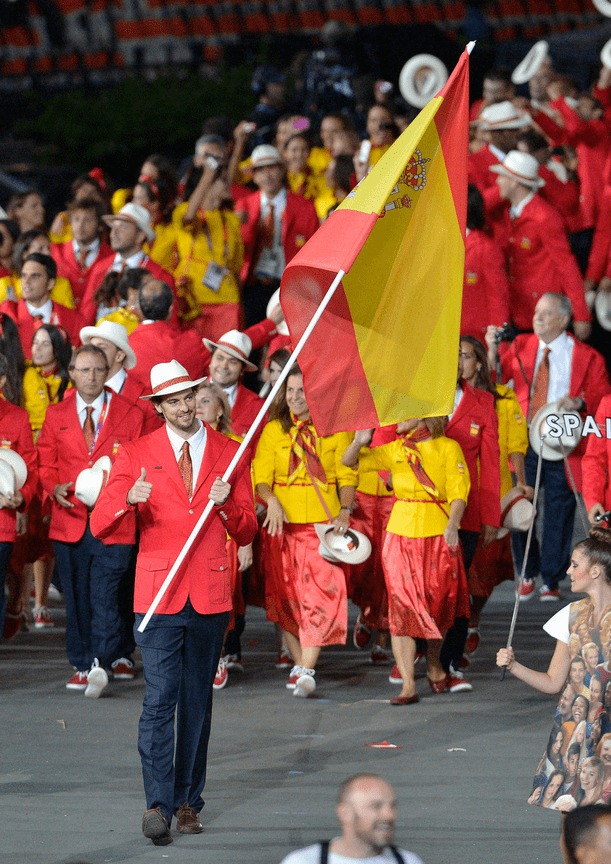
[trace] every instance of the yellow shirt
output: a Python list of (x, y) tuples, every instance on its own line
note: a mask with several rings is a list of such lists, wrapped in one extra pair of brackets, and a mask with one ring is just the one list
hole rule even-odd
[(312, 173), (301, 172), (296, 174), (287, 170), (287, 177), (290, 189), (293, 193), (298, 194), (309, 200), (314, 199), (321, 194), (327, 187), (323, 177), (313, 175)]
[(156, 238), (152, 245), (147, 243), (143, 247), (152, 260), (172, 274), (176, 265), (176, 229), (172, 221), (169, 223), (159, 223), (154, 226)]
[[(256, 484), (267, 483), (279, 500), (290, 523), (302, 524), (327, 521), (327, 516), (316, 491), (312, 485), (305, 466), (301, 465), (295, 481), (287, 487), (291, 439), (289, 434), (283, 431), (280, 421), (274, 420), (266, 424), (261, 435), (253, 463)], [(351, 439), (349, 433), (338, 433), (316, 439), (316, 449), (327, 479), (328, 490), (320, 489), (321, 495), (333, 518), (339, 513), (340, 507), (337, 486), (357, 486), (357, 472), (341, 464), (341, 458)], [(310, 425), (310, 432), (315, 430)]]
[(121, 324), (126, 327), (129, 335), (135, 330), (139, 323), (139, 320), (135, 314), (124, 307), (119, 307), (117, 310), (102, 318), (98, 321), (98, 325), (102, 321), (109, 321)]
[[(205, 211), (202, 217), (201, 210), (191, 225), (185, 226), (182, 221), (189, 204), (185, 202), (174, 209), (173, 220), (179, 259), (179, 263), (174, 273), (177, 283), (183, 278), (188, 278), (188, 288), (195, 301), (202, 306), (210, 304), (239, 303), (238, 275), (244, 260), (244, 248), (242, 240), (240, 222), (237, 216), (230, 210)], [(225, 275), (218, 292), (204, 285), (203, 281), (208, 265), (212, 260), (230, 271)]]
[(57, 394), (61, 385), (61, 378), (56, 375), (43, 376), (39, 368), (28, 364), (25, 372), (23, 382), (23, 404), (28, 413), (33, 434), (39, 432), (42, 427), (48, 406), (57, 402)]
[(14, 286), (14, 277), (11, 275), (0, 277), (0, 302), (4, 302), (6, 300), (16, 300), (16, 294)]
[(391, 146), (390, 144), (379, 146), (372, 146), (370, 151), (369, 162), (370, 167), (372, 167), (378, 162)]
[(500, 460), (501, 486), (500, 494), (502, 498), (513, 486), (513, 482), (509, 462), (509, 455), (516, 452), (525, 455), (529, 444), (527, 425), (522, 411), (514, 391), (504, 385), (495, 385), (502, 398), (497, 399), (495, 405), (498, 418), (499, 432)]
[[(359, 463), (357, 491), (370, 495), (384, 497), (389, 497), (393, 495), (393, 491), (389, 490), (377, 470), (367, 470)], [(364, 457), (371, 452), (369, 447), (362, 447), (358, 458)], [(354, 437), (354, 433), (349, 433), (351, 441)]]
[[(73, 309), (75, 305), (71, 286), (69, 280), (64, 277), (57, 277), (54, 285), (49, 295), (53, 301), (69, 308)], [(21, 284), (20, 277), (14, 275), (13, 282), (15, 293), (19, 300), (21, 297)]]
[(49, 233), (49, 238), (51, 243), (60, 243), (67, 242), (72, 239), (72, 229), (66, 212), (64, 210), (58, 214), (62, 221), (62, 228), (61, 233), (57, 234), (52, 232)]
[(313, 147), (308, 158), (308, 164), (314, 173), (318, 175), (323, 175), (326, 169), (331, 161), (332, 157), (328, 150), (324, 147)]
[[(400, 536), (416, 538), (442, 535), (447, 525), (452, 501), (460, 499), (466, 502), (470, 488), (469, 472), (461, 448), (457, 442), (443, 436), (418, 443), (422, 466), (438, 491), (437, 499), (445, 512), (437, 505), (416, 478), (409, 464), (402, 440), (398, 439), (382, 446), (374, 448), (359, 456), (359, 470), (391, 470), (396, 499), (386, 530)], [(399, 499), (416, 499), (411, 501)]]
[(314, 199), (314, 205), (320, 222), (323, 223), (328, 216), (330, 208), (337, 204), (338, 202), (331, 189), (327, 187)]
[(128, 201), (132, 194), (133, 190), (129, 188), (120, 188), (115, 191), (111, 200), (111, 205), (113, 214), (117, 214)]

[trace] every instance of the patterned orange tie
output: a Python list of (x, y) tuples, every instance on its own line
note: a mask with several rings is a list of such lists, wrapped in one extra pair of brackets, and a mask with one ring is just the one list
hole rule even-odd
[(182, 452), (181, 456), (178, 462), (178, 467), (188, 496), (190, 499), (192, 495), (193, 477), (193, 468), (190, 453), (190, 449), (188, 441), (185, 441), (181, 448)]
[(85, 248), (79, 248), (79, 259), (78, 263), (79, 267), (82, 272), (87, 269), (86, 260), (89, 250)]
[(274, 209), (274, 205), (269, 202), (268, 212), (263, 221), (262, 226), (262, 247), (272, 249), (274, 245), (275, 230)]
[(550, 347), (545, 347), (542, 359), (535, 378), (528, 414), (528, 421), (530, 424), (536, 414), (547, 402), (547, 398), (549, 383), (550, 368), (549, 361)]
[(93, 414), (94, 409), (91, 405), (86, 408), (86, 417), (83, 426), (83, 430), (87, 448), (91, 453), (93, 445), (95, 430), (94, 431)]

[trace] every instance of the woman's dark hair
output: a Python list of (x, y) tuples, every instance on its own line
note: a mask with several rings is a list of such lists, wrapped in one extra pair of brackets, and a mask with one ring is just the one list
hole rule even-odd
[(23, 379), (25, 372), (25, 360), (17, 326), (10, 316), (0, 312), (0, 352), (6, 358), (7, 366), (6, 372), (7, 378), (3, 393), (8, 402), (20, 406), (22, 401), (22, 394)]
[(477, 370), (475, 382), (475, 388), (491, 393), (495, 397), (495, 403), (497, 399), (502, 398), (498, 392), (492, 379), (486, 349), (482, 342), (477, 338), (467, 335), (460, 336), (460, 343), (465, 342), (471, 345), (481, 368)]
[[(563, 784), (566, 780), (566, 776), (563, 770), (558, 768), (551, 772), (548, 779), (544, 789), (542, 797), (544, 796), (546, 791), (552, 780), (556, 776), (561, 776)], [(553, 800), (555, 800), (561, 793), (562, 788), (562, 784), (561, 784), (555, 794)]]
[(13, 267), (16, 272), (20, 272), (21, 266), (27, 254), (29, 247), (34, 240), (41, 236), (48, 240), (48, 235), (44, 229), (37, 228), (27, 230), (18, 236), (13, 251)]
[(588, 537), (576, 545), (573, 549), (578, 549), (583, 554), (587, 561), (589, 566), (599, 565), (603, 571), (607, 584), (611, 584), (611, 529), (600, 527), (594, 527), (590, 529)]
[(562, 729), (557, 728), (553, 728), (550, 734), (546, 751), (548, 758), (551, 752), (551, 750), (559, 734), (563, 739)]
[(423, 418), (425, 424), (433, 439), (441, 437), (445, 435), (446, 417), (444, 416), (435, 416), (431, 417)]
[(139, 179), (137, 185), (141, 186), (145, 191), (150, 202), (157, 201), (160, 206), (162, 220), (166, 224), (170, 222), (177, 194), (177, 184), (174, 177), (171, 183), (162, 173), (156, 181), (148, 177), (145, 179)]
[(118, 283), (117, 292), (120, 298), (126, 301), (129, 289), (140, 291), (142, 287), (144, 278), (152, 276), (150, 271), (145, 268), (138, 267), (125, 269), (121, 275)]
[(0, 219), (0, 225), (5, 226), (12, 238), (15, 243), (20, 236), (20, 231), (18, 223), (14, 220), (9, 218)]
[(284, 146), (284, 151), (286, 151), (286, 148), (290, 142), (296, 139), (302, 139), (310, 150), (312, 146), (311, 141), (309, 135), (303, 131), (299, 131), (294, 133), (289, 137)]
[(36, 195), (43, 201), (43, 197), (39, 191), (33, 188), (23, 192), (12, 195), (7, 205), (6, 210), (9, 218), (15, 218), (15, 211), (23, 205), (27, 198), (32, 195)]
[(93, 298), (94, 302), (98, 307), (102, 304), (107, 307), (116, 305), (119, 295), (118, 289), (120, 278), (119, 272), (110, 271), (105, 276), (102, 282), (95, 292)]
[(284, 432), (288, 432), (294, 424), (291, 415), (286, 399), (286, 393), (288, 381), (291, 376), (303, 374), (298, 364), (294, 364), (291, 369), (281, 387), (271, 407), (270, 414), (270, 420), (277, 420), (280, 422)]
[(286, 348), (282, 347), (277, 349), (268, 357), (266, 365), (268, 365), (274, 362), (279, 365), (282, 370), (291, 357), (291, 352)]
[(333, 173), (333, 179), (336, 186), (349, 193), (352, 187), (351, 182), (352, 175), (354, 174), (354, 165), (352, 157), (347, 154), (341, 154), (333, 158), (335, 163)]
[(471, 230), (484, 230), (486, 223), (484, 202), (480, 191), (475, 185), (470, 183), (468, 187), (467, 214), (467, 227)]
[(575, 703), (578, 699), (583, 699), (586, 705), (586, 711), (585, 709), (586, 717), (589, 712), (590, 708), (590, 700), (582, 694), (577, 694), (574, 698), (571, 703), (571, 707), (573, 707)]
[(48, 334), (53, 348), (53, 352), (57, 365), (56, 375), (62, 380), (57, 394), (57, 401), (61, 402), (70, 381), (68, 369), (70, 363), (72, 352), (72, 346), (68, 333), (63, 329), (50, 324), (41, 324), (35, 329), (34, 337), (39, 330), (45, 330)]
[(563, 825), (563, 837), (564, 845), (570, 864), (577, 864), (576, 851), (579, 846), (588, 845), (594, 840), (597, 830), (597, 824), (600, 819), (611, 815), (611, 809), (608, 805), (596, 804), (582, 806), (564, 814)]

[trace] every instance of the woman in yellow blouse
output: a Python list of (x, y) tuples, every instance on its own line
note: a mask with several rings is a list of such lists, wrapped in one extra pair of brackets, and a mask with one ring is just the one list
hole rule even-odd
[(319, 552), (319, 541), (314, 524), (332, 521), (337, 533), (344, 533), (348, 528), (357, 482), (357, 473), (341, 464), (341, 457), (350, 439), (346, 432), (318, 438), (312, 423), (303, 387), (303, 379), (299, 367), (294, 365), (272, 408), (271, 419), (262, 432), (253, 465), (257, 492), (268, 508), (264, 523), (281, 557), (281, 565), (274, 568), (276, 579), (271, 589), (275, 594), (277, 617), (295, 661), (287, 686), (299, 697), (307, 697), (315, 688), (315, 667), (322, 645), (345, 644), (347, 633), (347, 597), (344, 573), (340, 567), (323, 559)]
[(287, 166), (287, 178), (291, 191), (307, 199), (315, 199), (322, 194), (326, 187), (325, 176), (317, 175), (313, 172), (308, 163), (310, 152), (310, 145), (306, 136), (302, 133), (292, 134), (284, 146), (283, 156)]
[(155, 180), (148, 175), (141, 175), (133, 191), (132, 202), (144, 207), (151, 214), (151, 220), (156, 236), (155, 242), (146, 244), (145, 248), (151, 259), (169, 272), (173, 272), (176, 266), (176, 230), (172, 217), (172, 212), (176, 201), (177, 191), (177, 185), (175, 181), (171, 183), (164, 175)]
[(191, 173), (185, 193), (189, 200), (174, 209), (173, 217), (179, 261), (175, 274), (179, 294), (183, 304), (181, 317), (212, 341), (232, 329), (239, 329), (239, 272), (245, 259), (239, 219), (233, 211), (229, 187), (224, 169), (213, 169), (204, 163)]
[(383, 554), (383, 567), (389, 599), (389, 625), (394, 655), (404, 682), (399, 696), (391, 700), (391, 704), (408, 705), (419, 701), (414, 678), (414, 663), (417, 637), (427, 640), (427, 673), (432, 691), (439, 694), (446, 689), (448, 678), (440, 662), (439, 655), (444, 634), (457, 618), (468, 613), (468, 596), (465, 572), (459, 545), (458, 530), (470, 488), (469, 474), (460, 446), (443, 435), (444, 417), (409, 420), (398, 424), (397, 433), (402, 437), (364, 453), (358, 452), (371, 441), (373, 429), (358, 432), (342, 458), (344, 464), (353, 465), (358, 457), (359, 467), (366, 471), (379, 470), (391, 472), (396, 500), (387, 526)]
[[(517, 486), (528, 499), (532, 500), (534, 491), (526, 482), (524, 461), (528, 446), (528, 431), (526, 422), (514, 391), (507, 386), (496, 384), (492, 381), (485, 347), (481, 341), (471, 336), (462, 336), (460, 346), (464, 379), (475, 388), (494, 393), (499, 427), (501, 498), (514, 487), (512, 469), (515, 474)], [(480, 637), (479, 626), (481, 613), (494, 588), (504, 580), (514, 580), (514, 570), (509, 533), (483, 548), (480, 540), (468, 577), (471, 600), (471, 608), (466, 653), (472, 655), (479, 645)]]

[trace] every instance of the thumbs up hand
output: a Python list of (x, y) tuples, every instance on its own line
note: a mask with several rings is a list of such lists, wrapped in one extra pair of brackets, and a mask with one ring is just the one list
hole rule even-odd
[(127, 498), (128, 504), (133, 505), (146, 502), (150, 496), (152, 489), (152, 483), (146, 481), (146, 469), (142, 467), (140, 476), (128, 493)]

